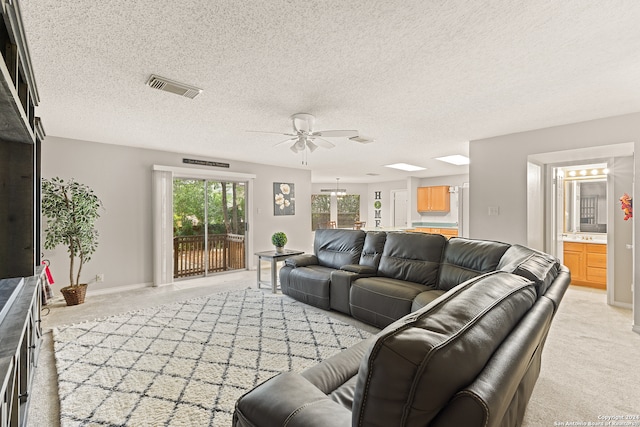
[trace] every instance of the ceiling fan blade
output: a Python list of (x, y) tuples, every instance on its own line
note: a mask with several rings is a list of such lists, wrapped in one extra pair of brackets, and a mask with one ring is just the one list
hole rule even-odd
[(295, 134), (278, 132), (265, 131), (261, 131), (247, 130), (246, 132), (258, 133), (262, 133), (275, 134), (289, 136), (298, 136)]
[(334, 148), (335, 146), (336, 145), (327, 140), (321, 139), (323, 138), (314, 137), (313, 140), (316, 144), (325, 148)]
[(359, 136), (351, 137), (348, 139), (356, 142), (365, 144), (370, 143), (376, 141), (372, 138), (366, 137), (367, 136), (357, 135)]
[(277, 146), (285, 143), (288, 142), (296, 140), (296, 138), (288, 138), (284, 140), (276, 143), (277, 144), (272, 145), (272, 147), (276, 147)]
[(358, 136), (358, 130), (327, 130), (325, 131), (319, 131), (311, 133), (311, 136), (332, 137), (353, 137)]

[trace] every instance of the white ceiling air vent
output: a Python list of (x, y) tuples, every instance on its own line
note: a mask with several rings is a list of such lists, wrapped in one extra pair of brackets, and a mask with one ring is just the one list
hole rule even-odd
[(201, 93), (203, 90), (194, 86), (172, 80), (151, 74), (146, 84), (152, 88), (172, 93), (193, 99)]

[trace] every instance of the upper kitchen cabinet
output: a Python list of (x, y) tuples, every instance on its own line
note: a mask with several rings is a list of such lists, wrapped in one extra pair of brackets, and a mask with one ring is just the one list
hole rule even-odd
[(417, 187), (417, 208), (418, 212), (450, 212), (450, 201), (449, 186), (431, 186), (429, 187)]
[(22, 23), (19, 6), (17, 1), (0, 0), (2, 19), (0, 23), (0, 48), (2, 56), (0, 63), (0, 116), (2, 120), (0, 128), (0, 140), (16, 142), (34, 143), (36, 139), (36, 129), (35, 108), (38, 103), (38, 95), (34, 80), (28, 49)]

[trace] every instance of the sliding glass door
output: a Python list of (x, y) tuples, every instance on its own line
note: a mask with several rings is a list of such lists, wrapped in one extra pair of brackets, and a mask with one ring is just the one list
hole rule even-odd
[(246, 268), (245, 229), (246, 225), (245, 208), (245, 194), (246, 184), (242, 182), (227, 182), (186, 178), (174, 178), (173, 183), (173, 248), (174, 278), (205, 276), (210, 273), (227, 271)]

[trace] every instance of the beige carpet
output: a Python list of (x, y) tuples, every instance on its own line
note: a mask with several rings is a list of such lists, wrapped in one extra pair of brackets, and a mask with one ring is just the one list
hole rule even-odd
[[(557, 426), (573, 422), (583, 426), (601, 421), (598, 417), (640, 415), (640, 370), (637, 365), (640, 360), (640, 335), (631, 331), (631, 311), (606, 305), (605, 292), (572, 286), (568, 291), (553, 324), (543, 353), (542, 370), (526, 412), (524, 427)], [(48, 332), (52, 328), (166, 303), (222, 292), (250, 287), (255, 288), (255, 271), (245, 271), (237, 273), (219, 275), (211, 278), (181, 282), (176, 285), (159, 288), (146, 288), (119, 294), (92, 296), (82, 306), (66, 307), (63, 302), (52, 304), (50, 315), (43, 317), (43, 328)], [(31, 398), (28, 427), (59, 426), (59, 399), (51, 333), (46, 333), (35, 376), (34, 393)], [(329, 314), (373, 333), (375, 328), (336, 313)]]
[(571, 285), (555, 318), (542, 355), (542, 370), (527, 409), (524, 426), (529, 427), (580, 425), (607, 425), (607, 417), (622, 417), (610, 425), (640, 426), (640, 407), (640, 335), (632, 331), (632, 311), (606, 305), (606, 292)]

